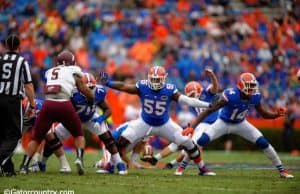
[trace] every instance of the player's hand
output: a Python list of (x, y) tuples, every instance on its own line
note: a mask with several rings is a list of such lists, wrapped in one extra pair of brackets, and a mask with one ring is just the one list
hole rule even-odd
[(28, 108), (28, 109), (25, 113), (25, 117), (29, 118), (33, 118), (36, 117), (36, 108), (34, 104), (34, 106), (30, 105)]
[(189, 126), (182, 131), (182, 135), (187, 136), (188, 136), (192, 137), (194, 132), (194, 130), (191, 126), (190, 128), (190, 124), (187, 125)]
[(96, 122), (100, 124), (105, 120), (106, 120), (105, 116), (103, 115), (100, 116), (91, 120), (94, 122)]
[(108, 83), (109, 79), (109, 75), (105, 72), (100, 72), (99, 75), (99, 77), (101, 84), (106, 85)]
[(213, 70), (209, 68), (205, 68), (205, 72), (209, 75), (212, 76), (210, 75), (214, 75), (214, 74)]
[(277, 112), (278, 116), (283, 116), (287, 114), (287, 108), (285, 107), (277, 107)]

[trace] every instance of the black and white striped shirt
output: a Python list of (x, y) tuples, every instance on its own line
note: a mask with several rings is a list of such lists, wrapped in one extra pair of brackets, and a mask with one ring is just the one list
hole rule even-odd
[(0, 57), (0, 95), (4, 95), (16, 97), (20, 97), (24, 96), (24, 85), (22, 84), (31, 83), (32, 79), (28, 62), (21, 56), (17, 53), (13, 52), (8, 52), (1, 56)]

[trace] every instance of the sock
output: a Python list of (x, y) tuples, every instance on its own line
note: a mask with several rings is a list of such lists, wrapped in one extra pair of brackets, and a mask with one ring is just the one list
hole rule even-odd
[(40, 156), (41, 154), (37, 152), (36, 152), (32, 158), (32, 161), (35, 162), (36, 162), (40, 160)]
[(185, 169), (188, 164), (188, 162), (184, 161), (182, 161), (180, 165), (181, 168)]
[(69, 167), (69, 164), (66, 158), (65, 154), (64, 154), (59, 157), (58, 158), (60, 162), (61, 168), (65, 167)]
[(119, 154), (120, 153), (116, 153), (111, 156), (111, 157), (114, 164), (122, 163), (122, 160)]
[(28, 167), (30, 162), (32, 158), (32, 157), (25, 155), (24, 154), (23, 160), (21, 166), (27, 166)]
[(48, 159), (48, 157), (43, 156), (41, 162), (41, 163), (46, 164), (46, 163)]
[(178, 163), (176, 159), (174, 159), (168, 163), (170, 163), (170, 164), (174, 165)]
[(200, 158), (199, 159), (195, 159), (194, 161), (196, 165), (200, 168), (203, 168), (205, 165), (204, 161)]
[(134, 151), (131, 156), (131, 162), (136, 162), (138, 158), (139, 154), (138, 153), (134, 153)]
[(81, 159), (82, 161), (84, 153), (84, 149), (82, 148), (77, 148), (76, 150), (77, 158)]
[(162, 157), (160, 153), (157, 154), (153, 157), (156, 158), (158, 160), (160, 160)]
[(267, 157), (269, 159), (272, 161), (273, 165), (275, 165), (279, 171), (283, 171), (285, 169), (282, 167), (282, 163), (279, 157), (274, 149), (270, 144), (268, 147), (263, 150), (264, 153)]

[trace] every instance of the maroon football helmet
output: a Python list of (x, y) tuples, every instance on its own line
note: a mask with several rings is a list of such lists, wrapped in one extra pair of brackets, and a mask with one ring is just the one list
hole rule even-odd
[(68, 66), (75, 65), (75, 58), (73, 54), (69, 51), (67, 50), (66, 50), (62, 51), (62, 52), (58, 54), (57, 59), (57, 65), (64, 65)]

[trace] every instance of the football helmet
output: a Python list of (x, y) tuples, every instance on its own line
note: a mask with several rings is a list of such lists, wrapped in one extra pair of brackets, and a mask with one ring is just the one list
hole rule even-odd
[(163, 88), (165, 84), (167, 75), (168, 75), (163, 67), (157, 66), (155, 66), (151, 68), (148, 73), (148, 85), (150, 89), (155, 90), (159, 90)]
[(297, 78), (300, 84), (300, 68), (297, 73)]
[(199, 98), (202, 92), (202, 88), (201, 84), (195, 81), (192, 81), (188, 82), (185, 86), (184, 90), (186, 95), (190, 97), (192, 97)]
[(57, 65), (64, 65), (68, 66), (75, 65), (75, 57), (72, 52), (68, 51), (69, 50), (66, 50), (62, 51), (62, 52), (58, 54), (57, 59)]
[(255, 77), (252, 73), (242, 73), (239, 78), (237, 85), (237, 86), (240, 90), (241, 91), (248, 96), (254, 95), (254, 94), (258, 92), (258, 83)]
[(87, 86), (88, 87), (91, 89), (94, 89), (96, 85), (95, 77), (91, 74), (89, 73), (84, 73), (83, 77), (83, 81)]

